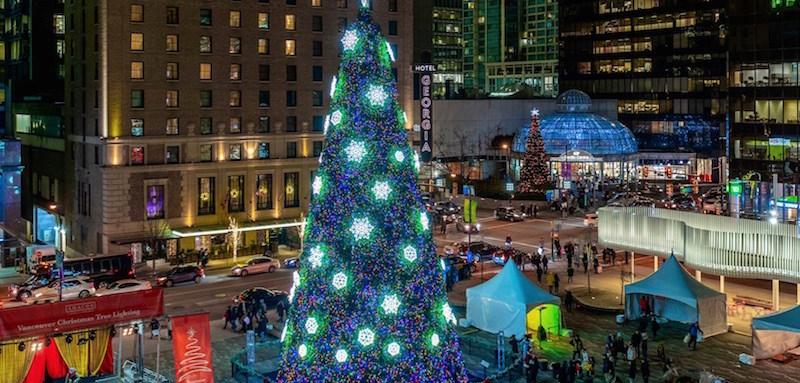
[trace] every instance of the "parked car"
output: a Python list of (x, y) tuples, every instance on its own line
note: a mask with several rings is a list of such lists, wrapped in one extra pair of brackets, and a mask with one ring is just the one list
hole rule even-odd
[(664, 204), (664, 208), (688, 211), (693, 211), (697, 208), (694, 200), (692, 197), (685, 194), (675, 194), (669, 198), (665, 200)]
[(456, 227), (457, 231), (464, 233), (468, 233), (476, 234), (480, 232), (481, 227), (481, 223), (469, 224), (465, 223), (463, 218), (459, 217), (456, 221)]
[(281, 265), (279, 260), (268, 257), (254, 257), (248, 261), (245, 265), (236, 265), (231, 270), (232, 275), (244, 277), (250, 274), (267, 272), (271, 273), (280, 268)]
[(285, 268), (298, 268), (300, 263), (299, 257), (293, 257), (285, 259), (283, 263)]
[(234, 298), (234, 304), (240, 304), (244, 303), (248, 309), (258, 307), (255, 305), (260, 305), (262, 300), (267, 310), (275, 308), (279, 302), (284, 301), (288, 308), (288, 293), (284, 291), (269, 289), (262, 287), (254, 287), (244, 291)]
[(109, 284), (107, 287), (97, 290), (95, 294), (97, 296), (104, 296), (151, 289), (153, 285), (148, 281), (144, 281), (132, 279), (123, 279)]
[(500, 207), (495, 210), (495, 215), (499, 220), (512, 221), (510, 222), (520, 221), (524, 221), (525, 215), (512, 207)]
[(461, 207), (457, 205), (451, 201), (438, 201), (434, 206), (434, 210), (438, 213), (444, 215), (453, 215), (461, 213)]
[(157, 274), (157, 284), (160, 286), (170, 287), (177, 283), (189, 282), (192, 281), (198, 284), (203, 277), (204, 279), (204, 270), (197, 266), (192, 265), (190, 266), (178, 266), (173, 268), (167, 272)]
[(46, 275), (34, 275), (30, 277), (25, 281), (19, 284), (13, 284), (8, 287), (8, 293), (9, 297), (16, 300), (23, 301), (32, 295), (32, 290), (49, 284), (52, 280), (48, 274)]
[[(79, 277), (65, 278), (61, 290), (61, 300), (82, 299), (94, 295), (96, 291), (93, 281), (89, 278), (84, 276)], [(52, 281), (47, 285), (34, 289), (31, 296), (23, 301), (34, 304), (55, 302), (59, 301), (59, 278)]]

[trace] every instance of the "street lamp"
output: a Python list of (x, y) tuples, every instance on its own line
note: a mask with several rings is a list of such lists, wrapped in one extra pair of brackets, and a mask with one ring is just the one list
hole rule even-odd
[(507, 143), (503, 143), (505, 144), (502, 144), (502, 149), (506, 151), (506, 175), (510, 178), (511, 165), (510, 162), (510, 153), (509, 146)]

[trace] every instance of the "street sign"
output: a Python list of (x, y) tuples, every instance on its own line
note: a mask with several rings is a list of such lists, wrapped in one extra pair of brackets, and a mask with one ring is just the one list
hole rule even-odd
[(435, 71), (435, 66), (431, 64), (415, 64), (412, 69), (415, 72), (420, 74), (420, 143), (420, 162), (430, 162), (432, 159), (432, 147), (433, 143), (432, 128), (432, 94), (431, 90), (433, 82), (433, 74)]
[(477, 223), (477, 208), (478, 202), (470, 199), (464, 199), (464, 222), (472, 224)]

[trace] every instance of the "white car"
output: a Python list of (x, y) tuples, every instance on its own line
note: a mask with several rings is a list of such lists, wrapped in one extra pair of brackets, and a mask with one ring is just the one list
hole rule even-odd
[[(62, 300), (81, 299), (94, 295), (96, 291), (93, 283), (90, 278), (83, 276), (66, 278), (63, 283), (61, 296)], [(59, 280), (54, 280), (47, 285), (34, 289), (24, 302), (33, 304), (59, 302)]]
[(255, 257), (250, 260), (244, 265), (236, 265), (231, 270), (232, 275), (245, 277), (250, 274), (267, 272), (271, 273), (280, 268), (281, 265), (279, 260), (267, 257)]
[(96, 294), (98, 296), (104, 296), (131, 292), (151, 289), (153, 287), (149, 281), (144, 281), (132, 279), (123, 279), (110, 284), (105, 288), (97, 291)]

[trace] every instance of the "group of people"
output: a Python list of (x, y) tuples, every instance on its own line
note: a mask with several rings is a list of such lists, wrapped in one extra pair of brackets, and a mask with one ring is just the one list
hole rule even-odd
[[(265, 339), (269, 333), (274, 327), (270, 322), (267, 313), (267, 307), (264, 301), (262, 300), (254, 304), (248, 304), (242, 301), (234, 305), (229, 305), (223, 315), (224, 321), (223, 329), (227, 329), (229, 323), (232, 331), (244, 333), (250, 330), (254, 331), (258, 338)], [(288, 308), (286, 303), (282, 300), (277, 304), (275, 309), (278, 316), (278, 321), (282, 322), (286, 316)]]
[[(203, 248), (198, 251), (194, 253), (196, 265), (201, 267), (205, 269), (209, 261), (209, 254), (208, 249)], [(182, 248), (176, 254), (175, 260), (178, 265), (184, 265), (188, 259), (187, 254)]]

